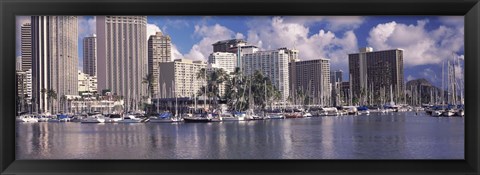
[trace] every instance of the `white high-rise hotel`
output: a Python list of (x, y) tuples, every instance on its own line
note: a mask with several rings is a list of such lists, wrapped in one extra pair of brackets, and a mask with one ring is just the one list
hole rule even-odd
[[(49, 104), (46, 91), (50, 90), (54, 90), (57, 95), (57, 103), (63, 95), (75, 95), (79, 92), (77, 91), (78, 83), (77, 73), (78, 57), (78, 24), (76, 16), (31, 16), (32, 33), (32, 72), (33, 94), (40, 110), (45, 111), (50, 111), (52, 104)], [(57, 111), (54, 104), (53, 112)]]
[(130, 101), (134, 100), (138, 101), (141, 100), (142, 95), (146, 94), (146, 86), (141, 82), (147, 73), (147, 39), (146, 35), (147, 16), (96, 16), (97, 45), (97, 57), (98, 55), (97, 66), (98, 92), (104, 89), (109, 89), (114, 93), (121, 96)]
[(228, 74), (229, 74), (235, 70), (237, 60), (237, 56), (235, 53), (223, 52), (213, 52), (208, 58), (208, 63), (212, 65), (213, 68), (222, 68)]
[(243, 72), (247, 75), (251, 75), (257, 70), (262, 71), (263, 75), (267, 77), (271, 80), (273, 85), (278, 88), (282, 95), (282, 99), (285, 99), (289, 97), (289, 73), (288, 66), (289, 60), (293, 59), (294, 60), (298, 59), (298, 51), (284, 48), (281, 48), (276, 50), (262, 51), (252, 50), (248, 52), (242, 51), (242, 68)]

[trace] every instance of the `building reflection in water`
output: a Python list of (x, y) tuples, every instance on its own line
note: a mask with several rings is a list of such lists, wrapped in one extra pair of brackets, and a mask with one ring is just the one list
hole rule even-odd
[(438, 118), (423, 116), (407, 116), (396, 114), (377, 116), (371, 114), (370, 116), (347, 116), (255, 121), (204, 123), (175, 123), (101, 124), (61, 123), (17, 123), (16, 130), (16, 159), (370, 159), (387, 158), (400, 159), (404, 158), (457, 159), (464, 159), (464, 123), (463, 118)]

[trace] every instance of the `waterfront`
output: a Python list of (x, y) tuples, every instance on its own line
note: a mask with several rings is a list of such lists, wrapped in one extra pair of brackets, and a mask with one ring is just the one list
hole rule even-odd
[(16, 159), (464, 159), (464, 117), (431, 117), (422, 112), (417, 115), (413, 112), (401, 112), (396, 113), (350, 116), (336, 116), (290, 119), (230, 122), (190, 123), (148, 123), (124, 124), (104, 123), (100, 124), (62, 123), (41, 122), (37, 123), (17, 123), (16, 130)]

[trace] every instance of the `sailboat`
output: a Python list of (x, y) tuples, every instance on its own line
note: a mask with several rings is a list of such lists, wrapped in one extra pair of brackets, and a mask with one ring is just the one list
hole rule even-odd
[(200, 113), (195, 113), (191, 115), (183, 117), (183, 121), (187, 123), (194, 123), (199, 122), (203, 123), (206, 122), (210, 122), (212, 119), (211, 114), (208, 113), (206, 109), (206, 101), (208, 84), (206, 76), (207, 72), (206, 67), (205, 69), (205, 77), (204, 96), (204, 105), (203, 103), (204, 110)]
[(254, 102), (253, 97), (251, 93), (251, 88), (252, 80), (250, 80), (249, 93), (248, 99), (249, 103), (249, 108), (247, 109), (246, 116), (246, 120), (263, 120), (263, 117), (259, 116), (260, 115), (255, 114), (254, 107)]

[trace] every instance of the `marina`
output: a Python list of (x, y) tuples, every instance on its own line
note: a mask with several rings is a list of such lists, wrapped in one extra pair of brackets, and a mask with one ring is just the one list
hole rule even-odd
[(372, 112), (368, 115), (349, 115), (310, 117), (274, 120), (275, 119), (194, 123), (181, 122), (161, 123), (107, 123), (85, 124), (78, 122), (17, 122), (16, 151), (17, 159), (446, 159), (464, 159), (464, 117), (433, 117), (423, 112), (409, 112), (392, 112), (386, 113)]

